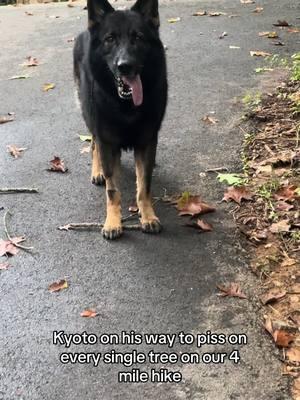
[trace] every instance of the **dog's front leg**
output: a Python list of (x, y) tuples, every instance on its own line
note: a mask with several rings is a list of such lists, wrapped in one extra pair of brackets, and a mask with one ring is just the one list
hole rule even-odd
[(96, 185), (103, 185), (105, 184), (105, 180), (103, 175), (103, 171), (99, 144), (94, 135), (92, 138), (91, 148), (92, 154), (92, 165), (91, 182)]
[(152, 174), (155, 163), (156, 149), (157, 144), (156, 140), (150, 144), (146, 147), (142, 149), (136, 149), (135, 152), (136, 174), (137, 178), (137, 203), (141, 217), (141, 223), (143, 232), (148, 233), (159, 233), (162, 227), (158, 218), (155, 214), (152, 203), (151, 192), (151, 186)]
[(105, 239), (116, 239), (122, 235), (121, 210), (121, 195), (118, 189), (118, 181), (120, 170), (120, 150), (112, 148), (112, 146), (100, 143), (100, 150), (103, 172), (106, 184), (107, 210), (106, 220), (102, 232)]

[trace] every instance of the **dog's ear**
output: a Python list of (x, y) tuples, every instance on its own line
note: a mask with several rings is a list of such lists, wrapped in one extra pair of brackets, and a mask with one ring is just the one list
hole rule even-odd
[(114, 10), (114, 9), (107, 0), (87, 0), (88, 18), (88, 24), (89, 28), (93, 27), (97, 23), (101, 22), (101, 18), (107, 13), (115, 11)]
[(159, 28), (160, 23), (159, 19), (158, 4), (158, 0), (137, 0), (133, 7), (131, 9), (141, 14), (147, 19), (157, 28)]

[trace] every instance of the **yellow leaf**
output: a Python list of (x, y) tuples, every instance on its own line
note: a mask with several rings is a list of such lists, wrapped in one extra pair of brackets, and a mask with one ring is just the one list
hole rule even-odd
[(46, 92), (55, 88), (55, 84), (51, 83), (46, 83), (45, 85), (44, 83), (43, 90), (45, 92)]
[(182, 19), (179, 17), (175, 17), (177, 18), (169, 18), (167, 21), (170, 23), (175, 23), (180, 21)]

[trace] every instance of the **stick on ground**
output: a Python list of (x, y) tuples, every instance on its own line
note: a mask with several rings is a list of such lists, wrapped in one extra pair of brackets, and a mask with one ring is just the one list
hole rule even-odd
[(38, 193), (38, 189), (34, 188), (0, 188), (0, 194), (4, 194), (19, 193)]
[[(58, 229), (67, 231), (72, 230), (91, 230), (96, 229), (94, 230), (99, 230), (103, 228), (104, 224), (98, 223), (70, 223), (68, 224), (63, 226), (59, 226)], [(141, 226), (138, 224), (134, 224), (132, 225), (124, 225), (122, 226), (124, 230), (141, 230)]]

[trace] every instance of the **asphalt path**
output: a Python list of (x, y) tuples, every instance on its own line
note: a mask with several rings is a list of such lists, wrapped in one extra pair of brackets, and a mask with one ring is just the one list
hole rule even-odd
[[(237, 0), (161, 3), (161, 35), (167, 51), (170, 90), (167, 114), (161, 131), (153, 187), (154, 196), (188, 191), (200, 195), (209, 203), (217, 205), (217, 212), (205, 218), (215, 227), (211, 233), (200, 234), (183, 226), (185, 221), (177, 216), (174, 208), (160, 202), (155, 205), (165, 230), (158, 236), (145, 235), (138, 231), (126, 232), (120, 241), (106, 242), (99, 232), (65, 232), (57, 230), (58, 226), (73, 222), (104, 221), (104, 190), (90, 184), (90, 156), (79, 152), (83, 146), (78, 135), (88, 133), (75, 102), (72, 69), (72, 38), (86, 27), (86, 13), (81, 2), (70, 8), (64, 3), (0, 8), (1, 51), (0, 72), (0, 114), (15, 112), (15, 121), (0, 126), (0, 187), (38, 187), (40, 193), (0, 195), (0, 207), (13, 212), (7, 224), (12, 235), (24, 235), (34, 248), (32, 253), (21, 251), (10, 260), (12, 267), (0, 273), (0, 400), (74, 400), (139, 400), (143, 399), (184, 400), (288, 400), (287, 380), (281, 377), (280, 362), (269, 337), (264, 331), (256, 287), (258, 282), (252, 275), (227, 205), (220, 203), (224, 189), (213, 173), (204, 173), (209, 168), (225, 167), (232, 171), (240, 170), (239, 155), (242, 133), (238, 126), (242, 110), (238, 101), (248, 90), (258, 87), (260, 78), (253, 70), (265, 63), (262, 59), (249, 56), (249, 50), (262, 50), (288, 57), (299, 48), (299, 35), (277, 29), (285, 46), (274, 46), (270, 39), (258, 37), (258, 32), (275, 30), (272, 24), (281, 18), (295, 25), (299, 24), (299, 7), (296, 0), (267, 1), (246, 5)], [(231, 344), (181, 345), (177, 335), (174, 345), (146, 345), (144, 335), (142, 344), (122, 344), (73, 345), (53, 344), (53, 331), (63, 331), (68, 334), (86, 332), (98, 335), (123, 332), (173, 334), (181, 332), (197, 335), (208, 331), (220, 334), (247, 334), (248, 343), (240, 346)], [(234, 349), (239, 350), (240, 359), (237, 364), (227, 358), (221, 363), (169, 363), (124, 365), (120, 364), (91, 363), (61, 364), (61, 353), (104, 353), (112, 350), (129, 353), (135, 349), (146, 354), (150, 351), (172, 353), (197, 352), (202, 356), (204, 352), (229, 353)], [(181, 374), (181, 383), (118, 383), (118, 372), (136, 369), (149, 373), (162, 368)], [(135, 197), (135, 179), (132, 153), (123, 155), (122, 190), (124, 215)], [(239, 282), (248, 300), (218, 297), (216, 285), (231, 281)], [(64, 159), (69, 170), (65, 175), (47, 172), (49, 161), (56, 155)], [(28, 148), (19, 159), (14, 160), (5, 150), (9, 143)], [(57, 293), (49, 293), (48, 284), (61, 279), (68, 280), (69, 288)], [(39, 67), (25, 68), (20, 66), (27, 56), (38, 57)], [(193, 17), (193, 13), (199, 9), (222, 12), (227, 15)], [(94, 318), (82, 318), (80, 312), (93, 307), (100, 314)], [(210, 126), (201, 120), (207, 114), (220, 121)], [(28, 80), (8, 80), (12, 75), (31, 74)], [(57, 86), (48, 92), (41, 91), (44, 83), (53, 83)], [(260, 14), (251, 13), (257, 5), (265, 8)], [(166, 19), (181, 17), (180, 22), (168, 23)], [(1, 223), (1, 238), (6, 237)], [(229, 35), (218, 39), (224, 31)]]

